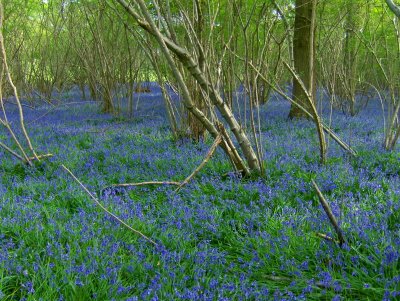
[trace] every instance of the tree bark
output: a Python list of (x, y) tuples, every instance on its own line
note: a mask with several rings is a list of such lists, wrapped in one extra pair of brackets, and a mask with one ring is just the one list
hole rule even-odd
[[(230, 129), (233, 133), (247, 161), (250, 171), (260, 174), (260, 164), (258, 159), (245, 132), (234, 116), (231, 110), (213, 86), (205, 74), (201, 70), (198, 63), (193, 58), (187, 50), (163, 35), (156, 27), (147, 9), (145, 2), (141, 0), (136, 0), (145, 18), (142, 18), (125, 0), (116, 0), (135, 20), (143, 29), (155, 37), (171, 68), (176, 78), (182, 85), (182, 87), (186, 87), (182, 76), (178, 71), (174, 62), (168, 51), (174, 53), (176, 57), (197, 82), (201, 89), (207, 93), (213, 104), (217, 107), (221, 114), (228, 124)], [(207, 118), (192, 102), (185, 103), (186, 108), (196, 113), (195, 116), (200, 119), (209, 132), (215, 137), (216, 136), (212, 126), (204, 122)], [(191, 95), (187, 95), (182, 98), (189, 100)], [(187, 90), (185, 94), (189, 94)], [(197, 112), (193, 110), (195, 108)]]
[[(195, 10), (196, 12), (194, 20), (194, 29), (198, 40), (197, 51), (197, 59), (199, 68), (203, 74), (206, 70), (206, 60), (203, 52), (204, 42), (204, 25), (203, 10), (206, 6), (205, 0), (195, 0)], [(188, 86), (190, 90), (192, 99), (197, 107), (207, 116), (207, 110), (204, 98), (203, 97), (201, 89), (191, 75), (188, 76), (192, 77), (188, 81)], [(198, 142), (206, 137), (205, 136), (206, 130), (204, 126), (194, 115), (189, 112), (189, 125), (191, 129), (191, 138)]]
[(393, 1), (394, 0), (386, 0), (386, 2), (392, 12), (399, 18), (400, 18), (400, 6), (396, 5)]
[[(312, 98), (312, 99), (315, 104), (316, 88), (315, 55), (316, 4), (318, 0), (296, 0), (294, 33), (293, 38), (293, 57), (295, 70), (304, 84)], [(311, 108), (306, 95), (297, 80), (293, 77), (293, 86), (292, 99), (296, 102), (300, 104), (310, 112)], [(296, 106), (292, 104), (289, 114), (289, 118), (304, 118), (308, 116), (300, 109)]]
[(352, 117), (356, 114), (355, 109), (355, 85), (354, 76), (356, 63), (355, 56), (355, 48), (353, 44), (355, 36), (354, 32), (355, 26), (354, 11), (355, 7), (355, 3), (353, 0), (349, 0), (347, 4), (347, 11), (346, 30), (345, 34), (346, 34), (344, 49), (344, 61), (345, 89), (346, 93), (343, 93), (350, 103), (350, 107), (349, 110)]

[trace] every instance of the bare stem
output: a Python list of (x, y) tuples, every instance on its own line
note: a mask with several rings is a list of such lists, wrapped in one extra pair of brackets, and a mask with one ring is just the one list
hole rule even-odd
[(40, 160), (37, 156), (35, 151), (32, 145), (24, 124), (24, 119), (22, 106), (19, 98), (17, 89), (13, 82), (8, 65), (6, 53), (4, 45), (4, 40), (2, 32), (3, 28), (3, 18), (4, 20), (3, 7), (1, 1), (0, 3), (0, 50), (1, 52), (4, 69), (5, 72), (10, 85), (12, 87), (19, 113), (20, 123), (21, 128), (24, 136), (27, 142), (29, 148), (36, 160)]
[(324, 196), (320, 190), (318, 186), (314, 180), (312, 180), (312, 183), (317, 193), (320, 202), (324, 210), (328, 217), (336, 232), (338, 236), (339, 242), (340, 247), (345, 241), (343, 234), (333, 213), (329, 205)]
[(170, 181), (149, 181), (145, 182), (130, 183), (114, 184), (103, 189), (104, 190), (109, 188), (122, 187), (133, 187), (138, 186), (157, 185), (171, 185), (180, 186), (181, 184), (180, 182)]
[(66, 166), (62, 164), (61, 166), (66, 172), (70, 174), (70, 175), (81, 187), (90, 197), (102, 210), (111, 216), (111, 217), (134, 233), (137, 234), (149, 242), (156, 246), (158, 245), (155, 241), (145, 235), (141, 232), (133, 228), (126, 223), (117, 216), (111, 212), (101, 204), (98, 200), (82, 183)]
[(219, 134), (215, 140), (209, 151), (204, 159), (198, 167), (183, 181), (175, 191), (176, 193), (193, 178), (204, 166), (209, 160), (212, 156), (216, 150), (218, 146), (222, 141), (222, 138), (220, 134)]
[(4, 143), (0, 142), (0, 147), (1, 147), (8, 152), (17, 158), (22, 161), (25, 161), (25, 159), (6, 145)]
[[(49, 153), (48, 154), (38, 155), (35, 157), (31, 157), (27, 158), (30, 160), (28, 161), (33, 161), (38, 159), (42, 159), (46, 158), (53, 157), (53, 154)], [(28, 163), (27, 160), (26, 163)]]
[(321, 233), (316, 233), (317, 236), (326, 240), (337, 243), (341, 243), (340, 242), (329, 236), (325, 234)]

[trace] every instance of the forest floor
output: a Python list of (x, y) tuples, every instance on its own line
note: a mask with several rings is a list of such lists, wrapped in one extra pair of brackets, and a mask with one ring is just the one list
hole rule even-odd
[[(336, 110), (332, 115), (332, 128), (359, 153), (358, 158), (349, 157), (330, 140), (327, 164), (318, 164), (318, 139), (312, 122), (286, 120), (290, 104), (280, 100), (272, 100), (261, 109), (263, 144), (266, 166), (266, 177), (259, 179), (240, 179), (233, 174), (228, 160), (220, 149), (191, 182), (177, 193), (174, 186), (151, 186), (103, 189), (111, 184), (150, 181), (182, 181), (200, 164), (207, 153), (212, 139), (201, 143), (173, 142), (160, 99), (145, 99), (139, 103), (133, 119), (119, 118), (100, 113), (96, 103), (60, 106), (49, 111), (50, 105), (25, 110), (26, 124), (34, 144), (41, 153), (53, 153), (53, 157), (32, 168), (27, 167), (0, 151), (0, 300), (367, 300), (398, 300), (400, 296), (400, 157), (398, 150), (389, 153), (382, 148), (383, 134), (382, 111), (379, 104), (373, 102), (355, 117), (347, 116)], [(104, 206), (131, 226), (157, 242), (156, 246), (130, 232), (101, 210), (59, 165), (66, 165), (96, 195)], [(311, 183), (312, 178), (318, 183), (339, 222), (347, 242), (342, 247), (315, 234), (322, 233), (336, 238), (336, 234), (320, 204)], [(2, 140), (8, 136), (1, 131)]]

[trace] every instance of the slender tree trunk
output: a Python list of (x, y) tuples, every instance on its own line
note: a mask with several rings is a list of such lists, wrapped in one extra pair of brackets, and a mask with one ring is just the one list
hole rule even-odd
[(184, 81), (171, 55), (170, 50), (196, 81), (203, 91), (207, 93), (212, 103), (216, 106), (227, 123), (235, 136), (248, 164), (250, 171), (260, 174), (260, 163), (245, 132), (236, 119), (228, 105), (223, 100), (218, 91), (216, 91), (209, 79), (200, 69), (198, 63), (186, 49), (176, 44), (170, 39), (165, 36), (158, 30), (151, 17), (144, 1), (140, 0), (136, 1), (144, 16), (144, 20), (125, 0), (117, 0), (142, 28), (155, 37), (171, 68), (173, 73), (184, 93), (183, 97), (186, 101), (185, 105), (203, 124), (214, 137), (218, 136), (218, 131), (215, 131), (214, 125), (209, 123), (208, 119), (191, 101), (190, 94)]
[[(293, 55), (295, 71), (303, 82), (309, 93), (312, 97), (313, 102), (315, 103), (316, 89), (315, 56), (315, 32), (316, 26), (315, 22), (316, 18), (316, 6), (317, 0), (296, 0), (294, 33), (293, 40)], [(309, 111), (312, 111), (306, 95), (297, 80), (293, 78), (293, 86), (292, 99), (296, 101)], [(296, 106), (292, 104), (290, 109), (289, 118), (302, 118), (307, 116), (303, 111)]]
[(392, 12), (399, 18), (400, 18), (400, 6), (395, 4), (393, 1), (394, 0), (386, 0), (386, 2)]
[[(195, 6), (196, 16), (194, 22), (194, 30), (195, 30), (199, 45), (197, 47), (197, 59), (199, 68), (203, 74), (206, 70), (206, 60), (202, 49), (204, 46), (204, 24), (203, 11), (206, 6), (205, 0), (195, 0)], [(191, 96), (193, 100), (195, 105), (207, 116), (208, 116), (205, 102), (202, 93), (201, 89), (195, 80), (190, 75), (189, 83), (188, 87), (190, 88)], [(191, 131), (192, 138), (197, 142), (201, 141), (205, 136), (206, 130), (204, 126), (193, 114), (189, 112), (189, 124)]]
[(355, 75), (356, 77), (357, 55), (355, 41), (356, 35), (355, 37), (356, 23), (357, 3), (353, 0), (349, 0), (346, 4), (347, 6), (346, 35), (344, 49), (344, 67), (343, 65), (344, 73), (344, 77), (342, 80), (341, 86), (343, 86), (343, 96), (349, 104), (349, 111), (352, 117), (356, 114), (356, 84)]

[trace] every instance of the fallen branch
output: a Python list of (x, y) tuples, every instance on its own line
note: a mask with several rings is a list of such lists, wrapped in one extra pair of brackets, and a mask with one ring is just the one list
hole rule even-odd
[(199, 166), (183, 181), (175, 191), (176, 192), (177, 192), (191, 180), (204, 166), (207, 163), (214, 153), (219, 145), (222, 141), (222, 138), (220, 133), (216, 138), (214, 142), (206, 156)]
[(333, 238), (325, 234), (321, 233), (317, 232), (319, 233), (316, 233), (317, 236), (324, 239), (335, 243), (339, 244), (341, 243), (337, 240), (336, 240)]
[(204, 166), (209, 160), (215, 152), (217, 148), (224, 140), (221, 133), (216, 138), (213, 144), (210, 148), (206, 156), (201, 163), (186, 179), (181, 182), (171, 181), (152, 181), (132, 183), (114, 184), (106, 187), (101, 190), (103, 191), (111, 188), (122, 187), (133, 187), (137, 186), (156, 185), (171, 185), (178, 186), (175, 192), (177, 192), (191, 180)]
[(180, 182), (168, 181), (149, 181), (147, 182), (128, 183), (118, 184), (114, 184), (104, 188), (101, 190), (103, 191), (110, 188), (121, 187), (132, 187), (137, 186), (156, 185), (171, 185), (180, 186), (181, 184)]
[(21, 156), (6, 145), (4, 143), (0, 142), (0, 147), (1, 147), (8, 152), (20, 160), (27, 163), (28, 164), (29, 164), (28, 161), (27, 161)]
[(0, 147), (11, 154), (18, 159), (28, 165), (32, 165), (31, 161), (38, 160), (44, 158), (52, 157), (54, 155), (52, 154), (48, 154), (40, 155), (36, 157), (28, 157), (24, 158), (6, 145), (4, 143), (0, 142)]
[[(264, 279), (265, 278), (272, 281), (279, 282), (289, 282), (296, 281), (296, 279), (282, 276), (268, 275), (264, 275)], [(322, 289), (334, 289), (333, 285), (328, 284), (321, 282), (317, 282), (316, 281), (315, 286)]]
[(103, 134), (111, 127), (108, 127), (103, 129), (97, 130), (89, 130), (85, 132), (87, 133), (102, 134)]
[(314, 180), (312, 180), (312, 183), (317, 193), (320, 202), (324, 210), (328, 217), (336, 232), (338, 236), (339, 241), (339, 245), (342, 246), (342, 245), (345, 241), (343, 234), (333, 213), (328, 203)]
[[(10, 124), (7, 119), (6, 113), (4, 109), (4, 103), (1, 94), (1, 84), (0, 87), (0, 103), (2, 108), (4, 112), (4, 120), (0, 118), (0, 124), (1, 124), (6, 128), (14, 141), (16, 145), (19, 149), (22, 155), (22, 157), (10, 148), (3, 144), (2, 147), (9, 152), (19, 159), (31, 166), (32, 166), (32, 164), (29, 159), (28, 156), (19, 141), (11, 127)], [(2, 81), (0, 77), (0, 79), (0, 84)]]
[[(36, 160), (40, 160), (37, 155), (33, 147), (25, 126), (24, 122), (24, 118), (22, 106), (19, 98), (17, 89), (12, 79), (8, 64), (7, 59), (6, 51), (4, 45), (3, 28), (4, 14), (3, 5), (0, 1), (0, 51), (2, 63), (2, 73), (4, 72), (9, 83), (12, 89), (13, 93), (15, 97), (15, 101), (18, 107), (20, 126), (23, 135), (27, 143), (29, 149), (32, 153)], [(2, 83), (2, 77), (1, 75), (1, 85)], [(0, 97), (2, 97), (1, 92)], [(27, 160), (29, 163), (30, 164), (29, 160)]]
[(265, 278), (269, 280), (280, 282), (285, 281), (292, 281), (294, 280), (288, 277), (281, 276), (269, 275), (264, 275)]
[(67, 167), (62, 164), (61, 166), (66, 172), (70, 174), (70, 175), (81, 187), (90, 197), (102, 210), (111, 216), (111, 217), (134, 233), (137, 234), (146, 240), (154, 245), (158, 245), (155, 241), (145, 235), (141, 232), (133, 228), (126, 223), (117, 216), (111, 212), (101, 204), (98, 200), (82, 183)]
[[(29, 161), (40, 160), (38, 159), (48, 158), (53, 156), (53, 154), (49, 153), (47, 154), (39, 155), (36, 157), (28, 157)], [(27, 165), (28, 163), (28, 161), (26, 160), (24, 160)]]

